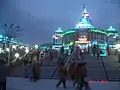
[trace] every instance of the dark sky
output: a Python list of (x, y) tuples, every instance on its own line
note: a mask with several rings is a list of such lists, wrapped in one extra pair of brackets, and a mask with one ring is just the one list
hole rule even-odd
[(35, 44), (48, 43), (52, 41), (51, 34), (59, 27), (60, 27), (64, 29), (74, 28), (75, 26), (78, 22), (80, 18), (81, 14), (81, 10), (82, 4), (86, 3), (86, 7), (92, 19), (92, 21), (95, 27), (106, 29), (110, 26), (108, 25), (113, 25), (114, 28), (119, 29), (120, 27), (120, 5), (120, 0), (0, 0), (0, 24), (8, 23), (9, 24), (13, 23), (21, 26), (21, 28), (25, 31), (21, 32), (25, 35), (24, 36), (20, 38), (24, 40), (23, 41), (29, 44)]

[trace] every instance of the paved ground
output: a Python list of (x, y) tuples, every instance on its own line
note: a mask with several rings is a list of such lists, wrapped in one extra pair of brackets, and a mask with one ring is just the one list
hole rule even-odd
[(112, 56), (104, 57), (104, 60), (103, 58), (105, 65), (106, 63), (106, 67), (109, 71), (110, 68), (110, 70), (113, 69), (114, 69), (119, 65), (117, 56), (114, 55), (110, 55)]
[[(54, 86), (57, 84), (58, 80), (52, 79), (54, 80), (48, 79), (42, 79), (36, 82), (31, 82), (29, 79), (10, 77), (7, 79), (7, 90), (42, 90), (40, 89), (45, 90), (76, 90), (73, 86), (71, 81), (67, 81), (67, 89), (63, 89), (61, 85), (59, 88), (57, 88)], [(94, 81), (93, 83), (90, 83), (91, 90), (120, 90), (120, 83), (118, 82), (114, 82), (102, 83)]]
[(104, 62), (107, 73), (110, 80), (118, 80), (118, 78), (120, 82), (120, 69), (117, 69), (118, 66), (120, 66), (120, 63), (118, 63), (118, 59), (117, 56), (113, 55), (107, 57), (104, 57), (103, 62), (104, 60)]
[[(90, 56), (86, 55), (85, 58), (85, 60), (88, 64), (88, 74), (89, 80), (106, 80), (108, 76), (109, 81), (110, 80), (116, 81), (120, 80), (120, 70), (118, 70), (115, 68), (119, 66), (119, 65), (116, 59), (117, 59), (116, 56), (113, 56), (103, 57), (103, 62), (100, 60), (96, 60), (96, 57), (92, 56)], [(41, 69), (41, 78), (51, 78), (52, 75), (54, 79), (55, 78), (58, 78), (58, 72), (56, 70), (57, 66), (55, 65), (57, 60), (54, 60), (54, 64), (53, 67), (49, 66), (45, 63), (47, 65), (42, 66)], [(22, 77), (24, 76), (24, 67), (22, 66), (23, 67), (19, 67), (15, 68), (11, 74), (11, 76), (15, 76)], [(105, 65), (105, 69), (103, 65), (103, 63)], [(54, 72), (54, 76), (53, 74)], [(106, 74), (107, 72), (107, 76)]]

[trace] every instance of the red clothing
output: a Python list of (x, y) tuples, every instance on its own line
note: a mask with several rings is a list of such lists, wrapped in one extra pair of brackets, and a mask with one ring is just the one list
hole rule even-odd
[(67, 71), (65, 67), (64, 66), (60, 66), (60, 76), (65, 78), (67, 75)]

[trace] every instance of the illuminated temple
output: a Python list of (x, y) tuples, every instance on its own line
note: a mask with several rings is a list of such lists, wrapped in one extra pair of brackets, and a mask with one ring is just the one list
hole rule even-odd
[(111, 46), (114, 45), (114, 37), (115, 39), (118, 35), (119, 36), (117, 31), (111, 26), (107, 29), (105, 30), (98, 28), (97, 28), (94, 26), (93, 25), (89, 14), (87, 10), (86, 9), (85, 5), (83, 5), (82, 10), (82, 14), (80, 19), (77, 25), (72, 29), (65, 30), (60, 28), (57, 28), (59, 29), (55, 31), (52, 37), (52, 42), (53, 46), (52, 44), (53, 49), (58, 49), (62, 46), (64, 46), (65, 49), (70, 49), (71, 46), (78, 45), (81, 49), (85, 49), (87, 51), (91, 52), (91, 47), (94, 45), (99, 45), (99, 46), (104, 53), (103, 52), (103, 56), (106, 56), (107, 54), (107, 49), (111, 44)]

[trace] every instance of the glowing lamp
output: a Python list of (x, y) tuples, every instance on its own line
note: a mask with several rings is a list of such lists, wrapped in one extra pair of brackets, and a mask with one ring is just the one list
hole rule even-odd
[(25, 51), (27, 54), (29, 51), (29, 49), (27, 47)]
[(20, 56), (19, 53), (15, 53), (15, 57), (18, 58)]
[(38, 49), (38, 45), (35, 45), (35, 48)]
[(6, 48), (6, 51), (9, 52), (11, 50), (8, 48)]
[(13, 46), (11, 47), (15, 49), (17, 47), (15, 45), (11, 45)]
[(84, 52), (84, 50), (81, 51)]

